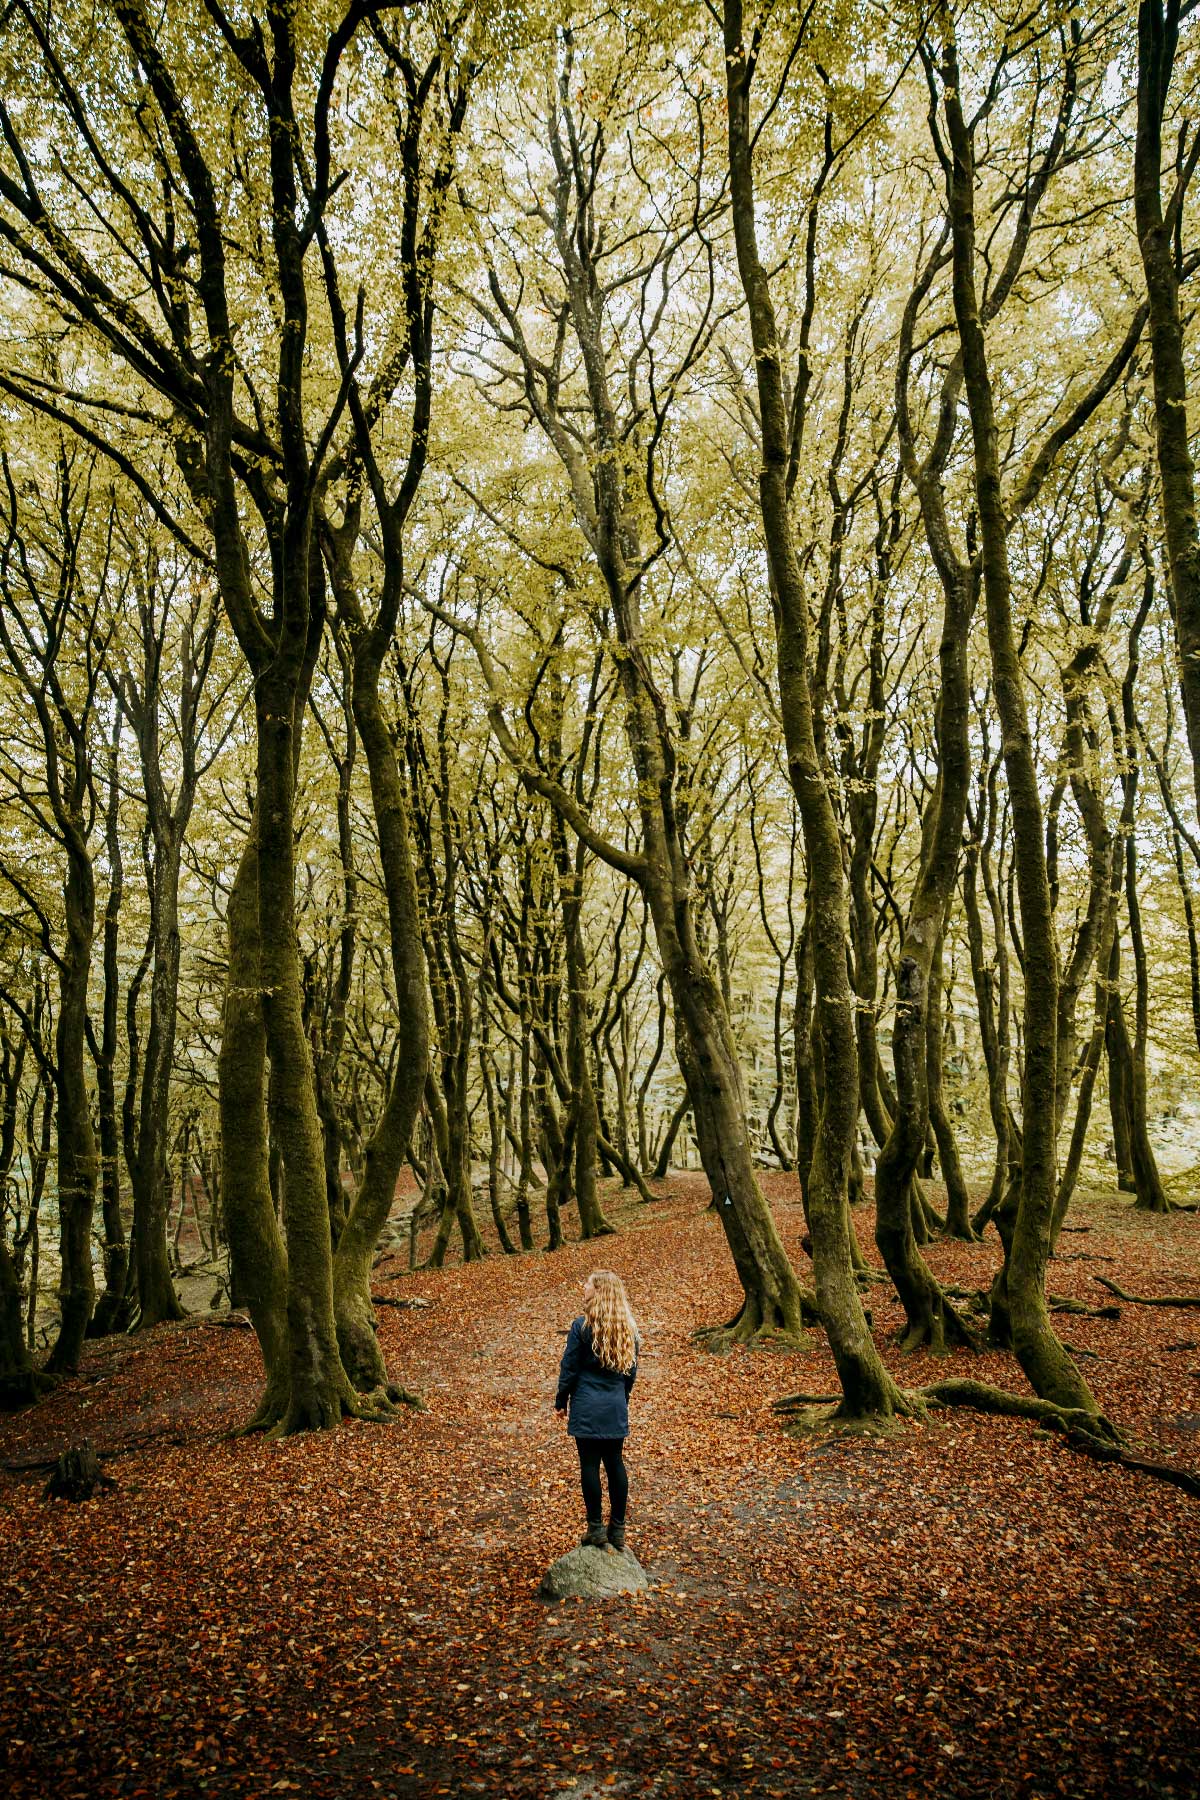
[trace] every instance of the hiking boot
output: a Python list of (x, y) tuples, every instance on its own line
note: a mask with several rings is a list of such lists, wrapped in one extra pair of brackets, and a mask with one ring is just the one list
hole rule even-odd
[(619, 1552), (623, 1552), (625, 1548), (625, 1520), (610, 1519), (607, 1529), (607, 1539), (612, 1548)]
[(587, 1531), (581, 1541), (582, 1545), (600, 1548), (606, 1548), (609, 1542), (602, 1520), (589, 1520)]

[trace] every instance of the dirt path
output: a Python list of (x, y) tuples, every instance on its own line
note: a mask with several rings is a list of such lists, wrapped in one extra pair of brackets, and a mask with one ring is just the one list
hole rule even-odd
[[(428, 1310), (383, 1311), (381, 1331), (390, 1365), (428, 1397), (429, 1413), (275, 1445), (220, 1436), (251, 1410), (257, 1361), (249, 1333), (187, 1325), (91, 1350), (85, 1375), (34, 1413), (0, 1423), (0, 1459), (33, 1458), (86, 1431), (104, 1447), (153, 1431), (180, 1438), (117, 1459), (118, 1492), (87, 1506), (43, 1505), (33, 1475), (0, 1484), (0, 1764), (13, 1797), (304, 1793), (313, 1797), (508, 1794), (527, 1800), (610, 1795), (868, 1795), (1185, 1797), (1198, 1792), (1192, 1746), (1200, 1736), (1196, 1506), (1175, 1490), (1083, 1461), (1022, 1425), (958, 1415), (885, 1441), (800, 1445), (781, 1434), (769, 1409), (779, 1392), (829, 1387), (832, 1363), (818, 1333), (808, 1355), (704, 1355), (689, 1334), (732, 1310), (736, 1297), (720, 1232), (696, 1183), (677, 1183), (675, 1198), (654, 1208), (620, 1207), (622, 1233), (599, 1246), (383, 1280), (381, 1292), (429, 1300)], [(535, 1596), (542, 1570), (575, 1540), (581, 1521), (575, 1454), (552, 1410), (558, 1356), (587, 1271), (600, 1259), (626, 1278), (647, 1342), (632, 1408), (630, 1542), (656, 1583), (647, 1594), (595, 1607), (546, 1608)], [(1120, 1322), (1070, 1320), (1069, 1334), (1106, 1406), (1160, 1454), (1199, 1463), (1200, 1354), (1171, 1348), (1195, 1332), (1195, 1315), (1126, 1307)], [(1141, 1292), (1200, 1284), (1194, 1220), (1147, 1221), (1097, 1206), (1051, 1278), (1056, 1289), (1097, 1297), (1096, 1269)], [(946, 1279), (984, 1281), (995, 1249), (939, 1245), (929, 1254)], [(792, 1251), (802, 1227), (793, 1183), (778, 1181), (773, 1199)], [(970, 1358), (970, 1372), (1020, 1385), (1005, 1357)], [(902, 1373), (915, 1385), (935, 1366), (918, 1357)], [(896, 1315), (877, 1299), (876, 1329), (885, 1337)]]

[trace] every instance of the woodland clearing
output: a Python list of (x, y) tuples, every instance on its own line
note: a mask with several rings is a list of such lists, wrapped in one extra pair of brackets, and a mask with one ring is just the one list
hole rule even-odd
[[(833, 1391), (833, 1361), (819, 1330), (807, 1352), (706, 1354), (690, 1334), (737, 1304), (737, 1285), (700, 1177), (675, 1176), (651, 1208), (607, 1189), (604, 1202), (620, 1229), (601, 1254), (626, 1280), (647, 1341), (632, 1411), (630, 1543), (655, 1582), (649, 1593), (597, 1607), (546, 1607), (535, 1595), (544, 1567), (573, 1541), (580, 1515), (574, 1457), (551, 1410), (559, 1345), (597, 1246), (409, 1272), (389, 1257), (374, 1272), (377, 1296), (428, 1301), (427, 1308), (380, 1307), (380, 1338), (390, 1369), (421, 1392), (429, 1410), (274, 1442), (230, 1435), (248, 1417), (262, 1372), (253, 1334), (203, 1317), (89, 1345), (81, 1370), (35, 1409), (0, 1422), (1, 1750), (9, 1796), (378, 1795), (583, 1795), (1194, 1796), (1200, 1656), (1195, 1501), (1172, 1486), (1086, 1459), (1026, 1423), (956, 1411), (886, 1436), (797, 1440), (783, 1431), (771, 1403), (786, 1391)], [(1117, 1319), (1069, 1317), (1066, 1333), (1108, 1415), (1154, 1460), (1200, 1466), (1200, 1354), (1194, 1313), (1124, 1304)], [(1193, 1215), (1141, 1215), (1111, 1194), (1080, 1196), (1048, 1286), (1094, 1306), (1108, 1298), (1096, 1275), (1144, 1296), (1198, 1291), (1200, 1258)], [(871, 1291), (875, 1335), (906, 1387), (955, 1371), (1025, 1390), (1011, 1357), (996, 1353), (898, 1357), (889, 1342), (903, 1312), (885, 1287)], [(87, 1434), (119, 1486), (86, 1505), (42, 1501), (43, 1461)], [(927, 1255), (945, 1283), (983, 1284), (999, 1260), (996, 1239), (934, 1244)], [(799, 1262), (803, 1218), (793, 1177), (766, 1178), (781, 1235)], [(854, 1215), (869, 1248), (870, 1207)]]

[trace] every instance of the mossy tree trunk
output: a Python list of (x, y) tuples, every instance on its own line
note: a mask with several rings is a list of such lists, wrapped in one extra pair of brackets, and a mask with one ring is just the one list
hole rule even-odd
[[(295, 913), (294, 792), (304, 639), (298, 630), (256, 682), (258, 833), (258, 919), (265, 1041), (272, 1076), (272, 1116), (282, 1152), (282, 1209), (287, 1250), (288, 1405), (280, 1422), (283, 1432), (328, 1427), (353, 1408), (353, 1394), (340, 1358), (334, 1315), (332, 1265), (322, 1139), (316, 1105), (314, 1075), (302, 1014), (303, 998)], [(297, 532), (284, 555), (290, 581), (308, 585), (308, 537)]]
[(390, 1210), (425, 1088), (430, 1052), (427, 969), (412, 848), (409, 805), (380, 693), (382, 662), (394, 631), (395, 611), (387, 604), (369, 629), (362, 617), (348, 564), (335, 557), (334, 591), (340, 613), (348, 627), (353, 665), (353, 715), (368, 767), (389, 923), (389, 944), (398, 1014), (396, 1024), (402, 1045), (381, 1112), (365, 1146), (362, 1179), (339, 1236), (334, 1262), (334, 1295), (341, 1357), (357, 1389), (388, 1388), (388, 1376), (378, 1343), (370, 1294), (371, 1263), (379, 1236)]
[[(0, 1229), (0, 1411), (19, 1408), (33, 1402), (49, 1381), (38, 1370), (27, 1343), (20, 1272), (16, 1258), (10, 1251), (5, 1229)], [(0, 1115), (0, 1191), (6, 1191), (15, 1154), (18, 1106), (28, 1044), (24, 1036), (15, 1042), (9, 1036), (6, 1017), (0, 1027), (0, 1071), (4, 1099)]]
[(808, 607), (789, 508), (789, 423), (785, 404), (779, 340), (768, 275), (759, 257), (755, 213), (751, 95), (754, 67), (745, 38), (741, 0), (726, 0), (723, 17), (732, 213), (739, 271), (747, 305), (754, 350), (762, 441), (760, 503), (776, 619), (779, 688), (789, 773), (801, 814), (808, 870), (807, 937), (814, 977), (822, 1088), (805, 1188), (818, 1304), (836, 1362), (848, 1415), (886, 1415), (907, 1409), (903, 1396), (883, 1365), (869, 1331), (853, 1269), (847, 1189), (858, 1114), (859, 1092), (854, 1010), (846, 953), (848, 914), (840, 832), (824, 769), (818, 759), (808, 672), (809, 640)]
[(272, 1195), (269, 1175), (266, 1050), (258, 924), (257, 865), (257, 820), (255, 816), (244, 846), (227, 905), (228, 958), (218, 1070), (218, 1098), (221, 1144), (221, 1200), (230, 1258), (231, 1299), (249, 1310), (264, 1362), (266, 1382), (257, 1418), (272, 1425), (281, 1416), (288, 1397), (286, 1317), (287, 1266), (286, 1254)]
[[(1136, 1209), (1164, 1214), (1170, 1209), (1149, 1135), (1147, 1088), (1147, 1044), (1149, 1033), (1149, 970), (1142, 926), (1139, 893), (1135, 798), (1139, 779), (1133, 675), (1137, 667), (1136, 650), (1131, 648), (1130, 669), (1123, 688), (1124, 735), (1127, 752), (1122, 779), (1129, 797), (1130, 827), (1123, 839), (1126, 913), (1135, 968), (1135, 1030), (1126, 1065), (1130, 1074), (1127, 1092), (1130, 1129), (1130, 1147)], [(1153, 586), (1149, 571), (1146, 584), (1145, 616)]]
[(1010, 798), (1024, 954), (1023, 1132), (1020, 1201), (1006, 1252), (1006, 1301), (1015, 1352), (1035, 1392), (1059, 1405), (1098, 1413), (1093, 1395), (1051, 1327), (1044, 1291), (1056, 1187), (1055, 1132), (1058, 960), (1046, 859), (1042, 806), (1012, 616), (1012, 590), (997, 427), (976, 278), (974, 145), (964, 113), (956, 43), (951, 22), (943, 19), (942, 100), (949, 142), (947, 180), (952, 237), (953, 300), (972, 435), (974, 488), (977, 499), (988, 640)]

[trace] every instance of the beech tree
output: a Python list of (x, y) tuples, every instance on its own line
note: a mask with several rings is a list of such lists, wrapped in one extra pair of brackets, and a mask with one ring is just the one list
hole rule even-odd
[[(407, 1240), (410, 1265), (603, 1237), (677, 1165), (702, 1168), (742, 1292), (737, 1313), (706, 1342), (789, 1345), (818, 1322), (833, 1346), (843, 1419), (878, 1424), (947, 1402), (1019, 1411), (1019, 1397), (960, 1376), (983, 1337), (1014, 1350), (1046, 1417), (1120, 1453), (1047, 1310), (1046, 1278), (1075, 1193), (1106, 1182), (1151, 1212), (1176, 1204), (1200, 1031), (1199, 853), (1188, 617), (1196, 506), (1188, 432), (1191, 133), (1180, 117), (1193, 55), (1175, 0), (1105, 16), (780, 5), (637, 6), (617, 16), (416, 0), (146, 10), (141, 0), (106, 0), (85, 18), (14, 0), (0, 53), (0, 452), (0, 1386), (21, 1403), (78, 1362), (86, 1333), (167, 1323), (217, 1290), (250, 1312), (265, 1362), (255, 1426), (280, 1432), (390, 1415), (409, 1395), (383, 1362), (371, 1289), (379, 1247)], [(938, 1234), (987, 1238), (995, 1225), (1004, 1261), (972, 1319), (942, 1290), (925, 1249)], [(905, 1315), (898, 1344), (951, 1356), (949, 1376), (914, 1390), (887, 1363), (863, 1301), (886, 1278)], [(816, 1293), (806, 1293), (760, 1176), (798, 1182)]]

